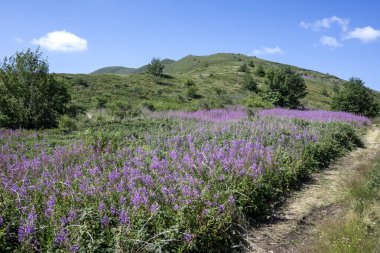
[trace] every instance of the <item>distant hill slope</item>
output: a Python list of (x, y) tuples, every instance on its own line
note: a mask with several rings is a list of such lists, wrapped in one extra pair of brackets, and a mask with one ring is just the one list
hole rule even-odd
[[(128, 101), (136, 108), (149, 104), (158, 110), (193, 110), (201, 108), (210, 108), (244, 104), (249, 98), (256, 97), (255, 93), (243, 89), (244, 73), (238, 71), (241, 65), (253, 62), (254, 66), (247, 69), (261, 89), (266, 78), (255, 76), (255, 69), (260, 65), (266, 70), (278, 67), (288, 66), (303, 76), (307, 86), (308, 94), (303, 100), (304, 105), (309, 108), (329, 109), (334, 89), (339, 88), (344, 81), (335, 76), (301, 68), (268, 61), (254, 57), (236, 54), (221, 53), (207, 56), (197, 56), (189, 55), (177, 61), (166, 59), (162, 61), (165, 65), (165, 78), (158, 79), (146, 73), (146, 65), (137, 69), (131, 69), (120, 67), (104, 68), (92, 73), (104, 73), (93, 75), (86, 75), (60, 74), (61, 78), (65, 79), (72, 86), (72, 96), (75, 101), (90, 110), (105, 106), (118, 100)], [(188, 87), (184, 84), (189, 78), (194, 82), (199, 96), (195, 99), (191, 99), (188, 95)]]
[(126, 75), (134, 73), (135, 69), (133, 68), (129, 68), (121, 66), (112, 66), (108, 67), (105, 67), (98, 69), (91, 73), (89, 74), (111, 74)]
[[(116, 66), (104, 67), (94, 71), (89, 74), (112, 74), (125, 75), (141, 73), (145, 72), (147, 68), (147, 64), (143, 66), (138, 68), (129, 68), (121, 66)], [(165, 59), (161, 60), (161, 62), (163, 65), (167, 66), (175, 62), (174, 60), (170, 59)]]

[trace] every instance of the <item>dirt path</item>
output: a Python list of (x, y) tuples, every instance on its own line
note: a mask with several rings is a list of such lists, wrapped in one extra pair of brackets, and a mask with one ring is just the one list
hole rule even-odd
[(340, 185), (344, 176), (354, 171), (355, 167), (363, 161), (376, 156), (375, 150), (380, 147), (380, 130), (379, 126), (373, 126), (368, 132), (365, 137), (365, 148), (360, 148), (350, 153), (333, 164), (327, 169), (314, 175), (313, 181), (307, 184), (299, 191), (293, 193), (276, 215), (279, 218), (274, 223), (266, 224), (252, 230), (247, 234), (246, 238), (249, 248), (247, 252), (255, 252), (259, 253), (266, 252), (271, 252), (275, 253), (284, 252), (296, 252), (298, 247), (315, 232), (314, 223), (319, 221), (325, 217), (338, 217), (342, 210), (339, 206), (339, 201), (343, 195)]

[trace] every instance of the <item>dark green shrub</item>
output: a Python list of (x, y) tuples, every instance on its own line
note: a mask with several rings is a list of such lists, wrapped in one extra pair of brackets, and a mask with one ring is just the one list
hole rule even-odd
[(260, 64), (257, 68), (255, 68), (254, 74), (259, 77), (265, 77), (266, 73), (264, 69)]
[(351, 112), (358, 114), (364, 115), (368, 117), (374, 117), (379, 115), (379, 111), (380, 107), (376, 100), (372, 91), (363, 85), (365, 84), (361, 79), (353, 77), (347, 82), (343, 85), (343, 89), (341, 91), (334, 95), (332, 103), (331, 108), (335, 110)]
[(152, 103), (148, 102), (144, 102), (142, 103), (142, 107), (143, 107), (149, 110), (150, 111), (155, 111), (156, 109), (154, 105)]
[(197, 99), (201, 98), (201, 95), (198, 94), (199, 89), (195, 86), (192, 86), (188, 88), (186, 94), (188, 98), (193, 99)]
[(250, 67), (254, 68), (255, 66), (254, 62), (252, 61), (254, 60), (250, 60), (249, 65), (248, 63), (249, 67)]
[(124, 101), (114, 101), (107, 106), (107, 108), (110, 112), (110, 114), (117, 118), (121, 120), (132, 114), (133, 110), (133, 109), (132, 105), (128, 102)]
[(325, 87), (324, 87), (321, 92), (321, 95), (327, 97), (331, 96), (330, 95)]
[(75, 82), (76, 84), (85, 88), (89, 87), (89, 84), (87, 80), (83, 78), (79, 77)]
[(268, 71), (266, 75), (265, 86), (263, 92), (263, 97), (272, 103), (276, 106), (283, 107), (296, 108), (301, 106), (301, 99), (305, 97), (307, 93), (306, 86), (304, 79), (298, 74), (293, 71), (289, 68), (279, 68), (272, 70)]
[(266, 100), (264, 100), (261, 96), (255, 95), (248, 98), (244, 101), (244, 105), (249, 108), (259, 108), (263, 109), (268, 108), (272, 108), (274, 107), (271, 103)]
[(1, 63), (0, 70), (0, 127), (21, 128), (35, 129), (40, 128), (51, 128), (57, 126), (57, 119), (66, 112), (67, 106), (71, 99), (70, 95), (65, 84), (57, 79), (54, 74), (49, 74), (49, 66), (47, 60), (43, 58), (42, 52), (38, 49), (34, 52), (29, 49), (22, 52), (18, 52), (9, 58), (5, 57)]
[(253, 78), (249, 73), (246, 73), (244, 77), (244, 79), (243, 88), (249, 91), (256, 92), (257, 90), (257, 84)]
[(195, 85), (195, 82), (193, 80), (189, 79), (185, 81), (185, 86), (187, 87), (191, 87)]
[(248, 66), (245, 62), (244, 64), (239, 67), (238, 71), (241, 72), (248, 72), (249, 71)]
[(219, 96), (226, 93), (226, 91), (218, 87), (214, 87), (214, 89), (215, 93)]
[(147, 66), (147, 73), (148, 73), (157, 77), (161, 77), (163, 74), (163, 73), (165, 66), (162, 64), (160, 59), (158, 58), (153, 58), (149, 64)]
[(64, 115), (60, 117), (58, 121), (58, 128), (62, 131), (67, 133), (73, 131), (77, 130), (77, 124), (75, 120), (67, 115)]
[(107, 97), (103, 95), (99, 96), (96, 96), (95, 99), (95, 104), (97, 109), (101, 109), (106, 108), (108, 100), (108, 97)]

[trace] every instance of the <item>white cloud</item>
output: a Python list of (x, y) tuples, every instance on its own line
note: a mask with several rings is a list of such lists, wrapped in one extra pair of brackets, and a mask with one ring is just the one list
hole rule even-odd
[(332, 47), (336, 47), (334, 48), (342, 46), (342, 44), (338, 42), (336, 38), (334, 37), (328, 36), (325, 36), (321, 37), (320, 41), (322, 45)]
[(87, 39), (81, 38), (74, 34), (63, 30), (61, 31), (54, 31), (47, 34), (37, 39), (32, 39), (31, 43), (42, 47), (47, 49), (51, 51), (70, 52), (77, 51), (83, 51), (87, 50)]
[(350, 20), (346, 18), (340, 18), (336, 16), (333, 16), (329, 18), (325, 18), (312, 22), (308, 22), (302, 21), (300, 24), (300, 26), (306, 29), (311, 29), (315, 31), (318, 31), (322, 29), (330, 29), (333, 24), (338, 24), (345, 33), (348, 29), (348, 27)]
[(254, 49), (253, 54), (257, 55), (262, 54), (275, 54), (284, 52), (280, 49), (280, 48), (278, 45), (277, 47), (271, 48), (267, 47), (263, 47), (260, 49), (255, 50)]
[(367, 27), (360, 28), (356, 28), (353, 30), (348, 32), (347, 37), (346, 35), (345, 39), (358, 39), (365, 43), (368, 43), (373, 42), (380, 38), (380, 30), (377, 30), (373, 28), (370, 26), (365, 26)]

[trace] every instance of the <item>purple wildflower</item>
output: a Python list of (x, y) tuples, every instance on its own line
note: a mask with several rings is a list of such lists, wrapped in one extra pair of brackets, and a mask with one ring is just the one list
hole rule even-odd
[(55, 238), (55, 243), (59, 245), (60, 245), (66, 242), (68, 234), (66, 229), (65, 228), (61, 228), (57, 234)]
[(34, 209), (33, 207), (32, 209), (29, 213), (26, 220), (19, 223), (21, 224), (20, 227), (18, 229), (18, 238), (19, 242), (22, 242), (26, 240), (32, 235), (35, 233), (35, 223), (37, 219), (37, 214)]
[(105, 208), (105, 204), (102, 200), (99, 204), (98, 208), (98, 212), (101, 213), (102, 213)]
[(110, 221), (108, 216), (103, 216), (101, 219), (101, 226), (103, 227), (107, 227), (108, 226)]
[(189, 243), (193, 240), (194, 236), (193, 234), (189, 233), (184, 233), (184, 238), (187, 243)]
[(70, 253), (75, 253), (79, 251), (80, 249), (79, 245), (75, 244), (76, 245), (72, 245), (70, 248)]
[(120, 213), (119, 216), (119, 221), (120, 223), (125, 225), (129, 225), (130, 221), (127, 213), (124, 208), (123, 208)]

